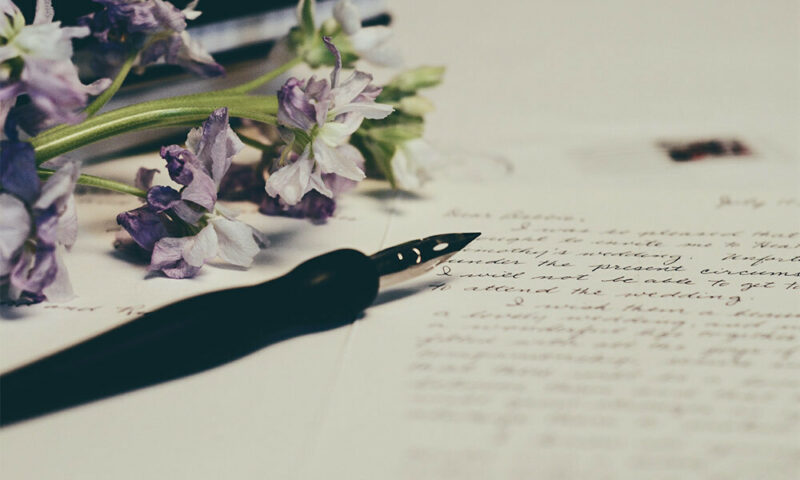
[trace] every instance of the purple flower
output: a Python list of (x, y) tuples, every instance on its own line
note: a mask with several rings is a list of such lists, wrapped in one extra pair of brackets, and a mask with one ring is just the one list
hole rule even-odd
[(307, 193), (312, 190), (316, 190), (324, 195), (332, 198), (333, 194), (322, 181), (322, 173), (310, 155), (310, 148), (306, 147), (301, 155), (291, 152), (287, 155), (282, 155), (274, 162), (277, 166), (266, 181), (266, 193), (273, 197), (280, 197), (287, 205), (295, 205)]
[(147, 251), (151, 251), (159, 240), (169, 235), (167, 228), (171, 219), (165, 215), (162, 215), (148, 204), (133, 210), (121, 213), (117, 217), (117, 223), (123, 227), (130, 235), (133, 240), (142, 248)]
[(293, 77), (287, 81), (278, 93), (279, 108), (277, 117), (279, 124), (287, 130), (288, 145), (281, 156), (266, 183), (266, 190), (269, 195), (281, 198), (286, 205), (295, 205), (311, 189), (332, 198), (334, 193), (322, 180), (322, 174), (334, 174), (357, 182), (365, 177), (362, 155), (347, 143), (350, 135), (358, 129), (364, 119), (383, 119), (393, 111), (391, 106), (374, 102), (381, 89), (371, 84), (372, 76), (356, 70), (344, 81), (339, 83), (338, 79), (341, 68), (341, 61), (338, 50), (325, 38), (326, 43), (338, 60), (329, 81), (312, 77), (304, 83)]
[(40, 183), (36, 169), (35, 160), (31, 161), (34, 154), (32, 144), (19, 141), (15, 134), (14, 128), (8, 129), (11, 139), (0, 141), (0, 183), (3, 191), (14, 195), (30, 205), (34, 202), (40, 190)]
[(195, 10), (197, 0), (191, 2), (184, 10), (180, 10), (165, 0), (93, 0), (105, 6), (103, 10), (83, 17), (80, 21), (90, 28), (93, 36), (99, 42), (101, 53), (100, 58), (113, 65), (121, 62), (129, 52), (140, 51), (135, 65), (142, 66), (161, 63), (177, 65), (204, 76), (215, 76), (224, 73), (224, 69), (186, 32), (186, 20), (196, 19), (202, 13)]
[[(305, 170), (312, 167), (312, 163), (307, 156), (299, 156), (292, 152), (275, 160), (271, 169), (271, 173), (266, 185), (267, 197), (262, 201), (260, 212), (270, 215), (280, 215), (298, 218), (309, 218), (315, 220), (323, 220), (333, 215), (335, 208), (335, 197), (355, 187), (357, 182), (346, 177), (333, 173), (322, 174), (318, 168), (309, 175)], [(337, 155), (350, 158), (356, 167), (363, 170), (364, 166), (364, 158), (355, 147), (347, 144), (336, 147)], [(289, 166), (281, 167), (281, 158)], [(301, 188), (295, 189), (298, 184)]]
[(295, 218), (308, 218), (314, 221), (323, 221), (332, 216), (335, 211), (336, 205), (336, 201), (315, 191), (309, 191), (296, 205), (289, 205), (278, 197), (265, 196), (259, 208), (260, 212), (267, 215), (283, 216)]
[(333, 100), (328, 82), (324, 79), (318, 80), (313, 76), (304, 83), (295, 77), (288, 79), (278, 92), (279, 107), (277, 117), (279, 122), (286, 127), (307, 131), (311, 129), (315, 124), (324, 125), (327, 114)]
[(6, 116), (15, 103), (18, 96), (26, 94), (45, 119), (41, 127), (62, 123), (73, 123), (83, 119), (79, 111), (86, 103), (89, 95), (97, 95), (109, 85), (110, 79), (101, 79), (87, 86), (79, 81), (76, 67), (71, 62), (73, 38), (80, 38), (89, 34), (89, 30), (83, 27), (61, 28), (60, 22), (52, 22), (53, 12), (49, 1), (38, 1), (34, 23), (27, 26), (19, 9), (10, 0), (0, 0), (0, 128), (4, 124)]
[[(252, 165), (233, 164), (220, 185), (219, 195), (221, 199), (237, 201), (249, 201), (259, 204), (259, 211), (266, 215), (284, 216), (295, 218), (307, 218), (317, 222), (323, 221), (332, 216), (335, 211), (336, 205), (335, 199), (325, 196), (314, 190), (308, 192), (294, 205), (289, 205), (279, 197), (273, 197), (265, 194), (265, 181), (263, 168), (260, 164)], [(357, 182), (332, 174), (322, 174), (322, 181), (331, 192), (335, 196), (356, 186)], [(363, 159), (359, 166), (363, 169)]]
[[(141, 248), (152, 252), (150, 269), (161, 272), (172, 278), (185, 278), (195, 276), (206, 262), (217, 257), (230, 264), (247, 267), (266, 241), (261, 234), (248, 225), (234, 219), (234, 215), (217, 204), (217, 193), (223, 178), (230, 167), (232, 159), (244, 146), (229, 126), (227, 109), (221, 108), (210, 115), (201, 128), (193, 129), (187, 137), (187, 148), (173, 145), (162, 148), (161, 155), (166, 161), (170, 177), (183, 187), (179, 191), (167, 186), (150, 186), (148, 180), (144, 186), (148, 188), (146, 205), (118, 215), (117, 220)], [(137, 177), (143, 181), (152, 179), (151, 174), (140, 171)]]
[(203, 264), (217, 257), (230, 264), (245, 267), (249, 267), (260, 248), (259, 244), (264, 245), (264, 239), (248, 225), (222, 214), (210, 216), (207, 225), (194, 235), (179, 237), (164, 237), (155, 244), (151, 259), (150, 270), (163, 272), (169, 278), (186, 278), (196, 276)]
[(72, 193), (79, 174), (79, 166), (75, 163), (67, 163), (58, 170), (43, 184), (35, 174), (35, 163), (33, 149), (29, 143), (12, 140), (3, 141), (0, 156), (0, 268), (0, 297), (15, 302), (39, 302), (46, 298), (52, 300), (65, 300), (73, 295), (66, 270), (58, 256), (58, 244), (71, 248), (77, 236), (77, 217)]

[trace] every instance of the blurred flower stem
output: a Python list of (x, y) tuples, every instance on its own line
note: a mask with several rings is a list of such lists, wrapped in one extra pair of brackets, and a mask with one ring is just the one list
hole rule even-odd
[(109, 87), (93, 100), (84, 111), (89, 118), (98, 112), (116, 93), (121, 87), (128, 75), (137, 57), (139, 52), (136, 51), (129, 54), (125, 61), (121, 66), (120, 69)]
[(127, 57), (110, 86), (85, 109), (88, 118), (77, 125), (62, 124), (43, 132), (30, 140), (35, 148), (37, 165), (57, 156), (98, 141), (124, 133), (168, 126), (195, 126), (217, 108), (228, 107), (232, 116), (274, 124), (277, 111), (277, 99), (273, 96), (250, 96), (246, 94), (278, 77), (303, 62), (302, 56), (296, 56), (274, 69), (252, 80), (231, 88), (161, 99), (120, 108), (100, 115), (94, 116), (119, 90), (136, 60), (138, 52), (134, 52)]
[[(141, 189), (119, 182), (103, 178), (85, 174), (81, 174), (78, 178), (76, 184), (87, 186), (133, 195), (138, 197), (145, 198), (148, 193)], [(36, 170), (38, 175), (43, 181), (49, 178), (56, 172), (54, 170), (40, 168)]]
[(296, 56), (275, 69), (247, 82), (231, 88), (199, 94), (196, 95), (213, 95), (218, 94), (222, 95), (239, 94), (245, 94), (273, 80), (294, 67), (303, 63), (303, 58), (300, 56)]
[(249, 119), (269, 124), (275, 124), (278, 104), (276, 96), (236, 95), (211, 95), (206, 94), (181, 96), (141, 103), (125, 107), (92, 117), (80, 123), (45, 132), (31, 139), (35, 152), (37, 165), (70, 151), (110, 137), (129, 132), (171, 126), (194, 126), (205, 119), (215, 110), (221, 107), (228, 107), (231, 116)]

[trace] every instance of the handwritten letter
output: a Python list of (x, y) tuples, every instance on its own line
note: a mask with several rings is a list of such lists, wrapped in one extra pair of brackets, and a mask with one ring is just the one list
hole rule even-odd
[[(369, 311), (357, 327), (337, 395), (314, 453), (324, 464), (337, 463), (354, 478), (434, 478), (439, 479), (528, 478), (793, 478), (800, 469), (800, 234), (796, 207), (777, 199), (699, 193), (668, 199), (641, 192), (605, 193), (601, 205), (588, 194), (510, 191), (500, 197), (476, 192), (452, 198), (472, 198), (470, 203), (399, 202), (397, 209), (415, 213), (404, 220), (400, 213), (391, 230), (398, 238), (412, 231), (482, 231), (483, 235), (433, 273), (414, 295)], [(412, 226), (417, 218), (429, 218), (427, 225)]]

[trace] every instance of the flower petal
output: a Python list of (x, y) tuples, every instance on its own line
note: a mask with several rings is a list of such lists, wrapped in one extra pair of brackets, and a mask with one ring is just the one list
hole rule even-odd
[(180, 201), (180, 193), (171, 187), (158, 185), (149, 189), (147, 192), (146, 200), (148, 205), (157, 213), (161, 213), (171, 208), (175, 203)]
[(186, 201), (190, 201), (204, 208), (208, 211), (212, 211), (217, 199), (217, 187), (213, 179), (203, 171), (196, 169), (193, 173), (193, 181), (181, 190), (181, 198)]
[(192, 237), (185, 237), (189, 240), (184, 244), (183, 255), (184, 260), (190, 265), (199, 268), (206, 262), (216, 257), (218, 253), (218, 238), (215, 229), (209, 225), (204, 228), (196, 235)]
[(358, 8), (353, 3), (348, 0), (340, 0), (334, 7), (333, 14), (335, 19), (341, 26), (344, 33), (349, 36), (354, 34), (361, 29), (361, 20)]
[(248, 225), (240, 221), (232, 220), (222, 217), (218, 217), (212, 221), (213, 228), (216, 232), (218, 241), (218, 255), (226, 262), (237, 266), (248, 267), (252, 264), (253, 259), (260, 249), (254, 237), (252, 228)]
[(72, 287), (68, 272), (61, 256), (56, 251), (55, 257), (57, 269), (55, 276), (50, 284), (43, 288), (42, 292), (46, 297), (48, 301), (59, 302), (67, 301), (75, 297)]
[(356, 51), (363, 51), (373, 49), (390, 41), (393, 35), (392, 29), (389, 27), (380, 25), (361, 29), (360, 31), (353, 35), (349, 36), (350, 43)]
[(331, 111), (331, 114), (338, 115), (353, 112), (366, 118), (373, 119), (382, 119), (391, 114), (395, 110), (391, 105), (371, 102), (352, 102), (336, 108)]
[[(80, 82), (76, 67), (68, 60), (27, 59), (19, 80), (25, 85), (25, 90), (32, 102), (48, 121), (40, 125), (35, 126), (40, 129), (59, 122), (68, 123), (75, 123), (86, 117), (78, 111), (85, 106), (89, 95), (94, 88), (90, 88)], [(109, 82), (101, 82), (100, 86), (107, 86)]]
[(0, 277), (7, 275), (10, 273), (15, 257), (23, 245), (31, 231), (31, 220), (24, 203), (14, 196), (0, 192), (0, 211), (2, 211), (2, 215), (0, 215)]
[(383, 66), (394, 67), (402, 66), (403, 62), (399, 49), (395, 46), (391, 40), (393, 34), (391, 28), (384, 26), (372, 26), (374, 27), (363, 28), (354, 34), (348, 37), (356, 53), (362, 58), (374, 64)]
[(58, 223), (58, 233), (57, 242), (69, 249), (73, 246), (77, 239), (78, 231), (78, 223), (76, 203), (74, 196), (70, 196), (67, 201), (64, 212), (60, 215)]
[[(191, 186), (186, 188), (180, 193), (171, 187), (165, 186), (156, 186), (149, 189), (147, 193), (147, 204), (155, 213), (162, 213), (168, 210), (172, 210), (176, 215), (186, 222), (193, 225), (197, 223), (208, 210), (203, 210), (204, 207), (195, 206), (195, 203), (188, 203), (183, 197), (185, 193), (187, 197), (210, 203), (212, 209), (216, 199), (213, 189), (209, 189), (207, 185), (211, 180), (206, 180), (206, 189), (201, 188), (204, 182), (204, 179), (209, 179), (205, 173), (198, 172), (197, 178), (202, 180), (197, 182), (193, 182)], [(208, 191), (212, 192), (209, 197)]]
[(189, 237), (166, 237), (157, 242), (153, 250), (149, 270), (154, 271), (161, 271), (168, 277), (177, 279), (194, 277), (199, 272), (200, 267), (190, 266), (183, 258), (183, 252), (185, 244), (189, 241)]
[(332, 198), (334, 194), (326, 182), (324, 181), (321, 169), (317, 169), (309, 176), (309, 184), (307, 189), (307, 193), (315, 190), (327, 197)]
[(10, 282), (15, 288), (21, 292), (29, 292), (33, 294), (41, 294), (43, 289), (52, 283), (56, 276), (58, 267), (55, 257), (55, 248), (51, 247), (40, 247), (34, 252), (24, 250), (19, 260), (13, 269), (10, 276)]
[(196, 74), (206, 77), (213, 77), (223, 75), (225, 72), (224, 68), (218, 63), (214, 59), (202, 45), (190, 36), (188, 32), (184, 31), (175, 36), (179, 38), (179, 47), (174, 57), (167, 57), (166, 61), (180, 66)]
[(190, 130), (187, 136), (186, 145), (191, 152), (196, 153), (199, 149), (200, 143), (202, 139), (203, 131), (202, 127), (197, 127)]
[[(325, 185), (329, 188), (332, 193), (331, 198), (345, 192), (351, 190), (357, 186), (358, 182), (335, 174), (325, 174), (321, 176)], [(350, 144), (338, 146), (337, 150), (338, 154), (351, 158), (353, 162), (357, 165), (359, 169), (364, 170), (365, 160), (363, 156), (359, 150)]]
[[(166, 162), (167, 169), (172, 180), (181, 185), (189, 185), (193, 179), (193, 169), (189, 166), (197, 163), (196, 157), (192, 151), (183, 148), (178, 145), (169, 145), (161, 148), (160, 155)], [(194, 128), (189, 135), (190, 138), (194, 138)], [(187, 138), (187, 143), (190, 141)]]
[(35, 14), (33, 24), (39, 24), (52, 22), (54, 15), (54, 10), (52, 4), (52, 0), (37, 0), (36, 5)]
[(214, 111), (202, 125), (202, 136), (196, 144), (196, 153), (199, 164), (214, 181), (215, 191), (230, 166), (233, 157), (241, 151), (244, 145), (228, 124), (229, 117), (227, 108), (222, 107)]
[(187, 237), (165, 237), (156, 242), (152, 250), (150, 270), (159, 270), (166, 265), (170, 265), (182, 259), (184, 246), (189, 240)]
[(37, 246), (44, 245), (54, 249), (58, 241), (58, 226), (60, 217), (54, 205), (45, 210), (36, 210), (34, 213), (34, 221), (36, 228), (36, 240)]
[(301, 201), (295, 205), (289, 206), (279, 198), (265, 196), (260, 206), (259, 211), (264, 214), (269, 215), (277, 215), (295, 218), (308, 218), (317, 222), (321, 222), (332, 216), (335, 210), (336, 204), (335, 200), (313, 190), (305, 194)]
[(349, 150), (341, 150), (331, 147), (324, 142), (318, 139), (313, 142), (314, 153), (314, 157), (320, 167), (322, 173), (333, 173), (352, 180), (359, 181), (365, 178), (365, 173), (358, 166), (357, 160)]
[(354, 100), (372, 81), (372, 75), (361, 71), (355, 70), (346, 80), (342, 82), (334, 89), (330, 92), (333, 94), (335, 107), (342, 106)]
[(330, 122), (326, 123), (318, 132), (315, 143), (319, 140), (331, 147), (339, 146), (347, 143), (348, 139), (359, 127), (364, 118), (356, 114), (342, 117), (342, 121)]
[[(311, 102), (311, 95), (306, 92), (313, 87), (319, 88), (313, 77), (308, 81), (304, 91), (301, 81), (293, 77), (286, 81), (277, 93), (278, 103), (277, 121), (281, 124), (291, 128), (296, 128), (304, 131), (310, 129), (317, 120), (318, 115), (318, 111)], [(327, 86), (327, 81), (324, 81), (324, 85)]]
[(172, 207), (172, 211), (182, 220), (191, 225), (197, 225), (200, 220), (207, 212), (200, 207), (193, 206), (194, 204), (185, 201), (181, 201), (175, 203)]
[(280, 197), (288, 204), (293, 205), (297, 203), (308, 190), (308, 186), (313, 166), (313, 161), (308, 154), (308, 148), (298, 160), (291, 164), (285, 166), (270, 174), (266, 182), (266, 192), (273, 197)]
[(118, 214), (116, 219), (117, 223), (123, 227), (131, 236), (136, 243), (144, 249), (148, 251), (153, 251), (156, 243), (167, 236), (168, 232), (162, 220), (162, 217), (155, 212), (148, 206), (143, 206), (136, 209)]
[(39, 193), (41, 184), (37, 174), (33, 146), (28, 142), (24, 142), (5, 140), (0, 143), (0, 187), (4, 190), (17, 196), (26, 202), (33, 203)]
[(54, 205), (60, 215), (66, 208), (67, 201), (73, 192), (79, 175), (79, 164), (76, 162), (68, 162), (59, 169), (46, 181), (42, 187), (40, 196), (33, 205), (34, 209), (44, 210)]

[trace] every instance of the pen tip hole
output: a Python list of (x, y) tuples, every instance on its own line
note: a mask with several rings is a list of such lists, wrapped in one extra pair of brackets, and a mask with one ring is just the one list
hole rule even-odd
[(432, 248), (434, 252), (435, 251), (438, 252), (446, 249), (449, 245), (448, 243), (444, 242), (445, 243), (440, 243), (436, 245)]

